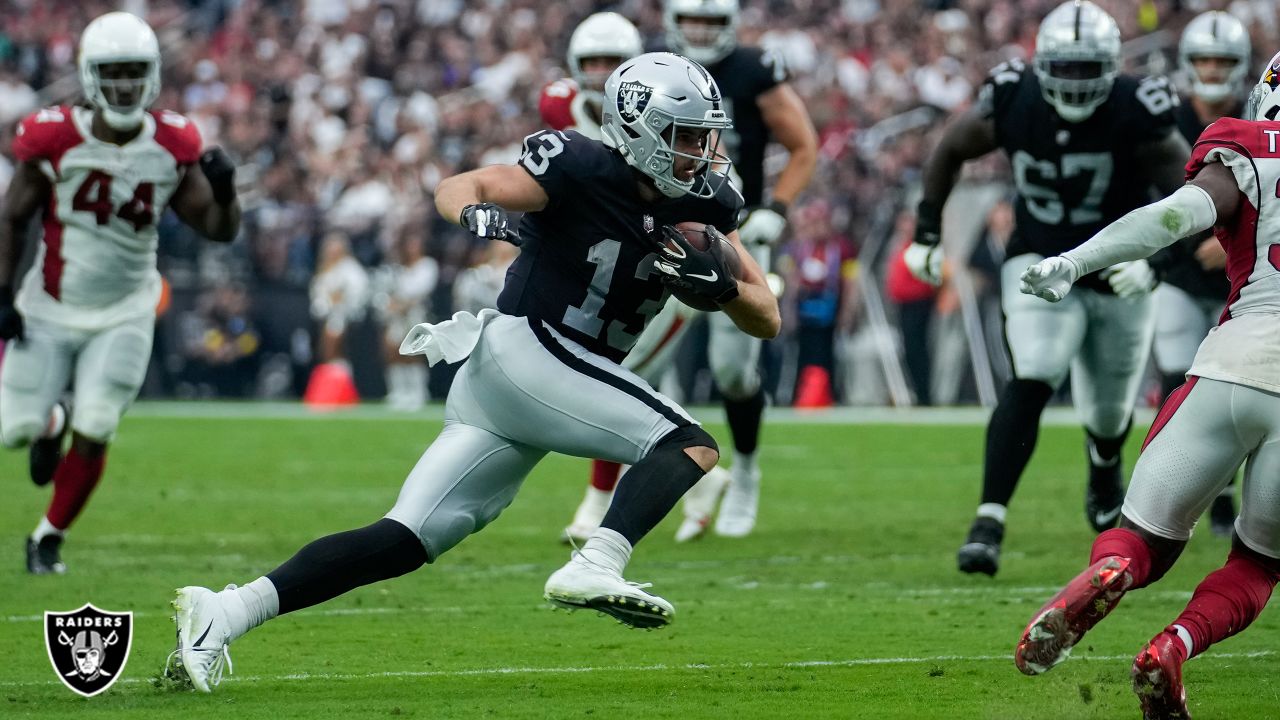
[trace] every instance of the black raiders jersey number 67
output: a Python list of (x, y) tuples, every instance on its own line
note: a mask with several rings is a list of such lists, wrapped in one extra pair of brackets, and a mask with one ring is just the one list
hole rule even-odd
[[(1016, 149), (1010, 156), (1015, 184), (1025, 203), (1026, 209), (1036, 220), (1047, 225), (1085, 225), (1104, 221), (1103, 204), (1115, 172), (1115, 154), (1111, 151), (1072, 151), (1067, 150), (1051, 158), (1037, 158), (1024, 149)], [(1180, 103), (1166, 77), (1154, 76), (1141, 79), (1135, 94), (1136, 99), (1152, 118), (1162, 116)], [(1012, 60), (994, 68), (987, 93), (995, 86), (1017, 83), (1027, 68), (1020, 60)], [(1070, 130), (1060, 129), (1054, 140), (1057, 146), (1069, 146)], [(1083, 192), (1063, 192), (1068, 187), (1074, 190), (1083, 186)]]

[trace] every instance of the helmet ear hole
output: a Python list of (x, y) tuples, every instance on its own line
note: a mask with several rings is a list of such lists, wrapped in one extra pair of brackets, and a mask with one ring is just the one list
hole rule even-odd
[(1265, 114), (1266, 119), (1270, 121), (1275, 121), (1278, 113), (1280, 115), (1280, 105), (1275, 105), (1268, 110)]

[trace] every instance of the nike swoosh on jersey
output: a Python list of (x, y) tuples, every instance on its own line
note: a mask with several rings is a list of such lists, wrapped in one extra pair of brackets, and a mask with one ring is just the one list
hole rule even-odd
[(697, 279), (704, 280), (708, 282), (715, 282), (719, 277), (715, 271), (711, 271), (711, 273), (707, 275), (692, 274), (688, 274), (687, 277)]

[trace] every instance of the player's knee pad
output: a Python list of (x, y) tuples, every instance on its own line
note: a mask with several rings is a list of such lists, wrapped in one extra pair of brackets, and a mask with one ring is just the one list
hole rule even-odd
[(37, 438), (44, 429), (45, 424), (36, 419), (22, 419), (6, 422), (0, 422), (0, 444), (9, 449), (25, 447)]
[(707, 447), (718, 452), (719, 450), (716, 440), (704, 429), (698, 425), (688, 425), (671, 431), (661, 438), (655, 445), (653, 449), (666, 448), (683, 449), (693, 447)]
[(713, 378), (720, 393), (731, 400), (748, 400), (758, 392), (762, 381), (758, 368), (754, 363), (749, 365), (727, 363), (717, 367), (712, 367)]
[(1087, 408), (1082, 408), (1085, 428), (1093, 435), (1103, 438), (1114, 438), (1125, 434), (1131, 422), (1132, 410), (1122, 402), (1110, 402), (1102, 404), (1097, 404)]
[(96, 402), (92, 402), (77, 406), (71, 423), (72, 430), (78, 435), (95, 442), (106, 444), (113, 439), (123, 411), (123, 406), (117, 406)]

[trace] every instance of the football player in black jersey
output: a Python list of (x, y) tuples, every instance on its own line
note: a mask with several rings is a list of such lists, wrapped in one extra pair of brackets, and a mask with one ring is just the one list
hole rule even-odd
[[(1226, 254), (1218, 240), (1212, 234), (1187, 239), (1151, 257), (1150, 262), (1162, 281), (1155, 293), (1157, 319), (1153, 350), (1156, 365), (1162, 375), (1162, 390), (1165, 397), (1183, 383), (1199, 345), (1221, 316), (1230, 287), (1225, 272)], [(1195, 17), (1183, 31), (1178, 50), (1179, 67), (1190, 82), (1191, 92), (1174, 112), (1179, 132), (1193, 145), (1207, 126), (1222, 117), (1240, 117), (1251, 59), (1250, 36), (1241, 21), (1226, 12), (1210, 11)], [(1212, 503), (1209, 514), (1211, 532), (1221, 537), (1230, 537), (1235, 519), (1233, 480)]]
[[(741, 247), (735, 226), (742, 199), (726, 178), (710, 169), (723, 158), (715, 152), (715, 132), (730, 127), (716, 84), (700, 65), (668, 53), (650, 53), (622, 63), (605, 84), (604, 144), (573, 132), (543, 131), (527, 137), (519, 164), (474, 170), (440, 182), (435, 195), (437, 211), (483, 238), (519, 241), (522, 251), (510, 269), (496, 311), (458, 315), (443, 324), (417, 326), (407, 337), (401, 352), (426, 354), (431, 362), (466, 359), (447, 397), (445, 427), (408, 476), (392, 511), (370, 526), (316, 540), (275, 570), (245, 586), (216, 593), (202, 587), (182, 587), (174, 603), (179, 641), (175, 656), (196, 688), (208, 692), (219, 678), (228, 643), (271, 617), (325, 601), (352, 589), (416, 570), (491, 522), (512, 501), (526, 475), (548, 451), (635, 464), (620, 483), (600, 528), (545, 585), (545, 598), (559, 606), (596, 609), (634, 627), (661, 627), (673, 618), (671, 603), (622, 578), (633, 547), (719, 459), (715, 441), (677, 405), (617, 364), (673, 286), (715, 301), (743, 331), (762, 338), (775, 336), (781, 326), (778, 305), (759, 267)], [(702, 221), (727, 235), (727, 245), (699, 251), (677, 231), (663, 245), (653, 235), (682, 221)], [(738, 253), (742, 277), (730, 274), (723, 252)], [(508, 226), (507, 210), (525, 212), (517, 232)]]
[(950, 126), (925, 166), (915, 242), (907, 249), (907, 264), (918, 278), (940, 282), (942, 209), (964, 162), (1001, 148), (1011, 159), (1018, 196), (1015, 210), (1017, 227), (1002, 268), (1005, 330), (1015, 374), (1001, 396), (987, 428), (982, 500), (957, 562), (962, 572), (997, 573), (1007, 505), (1035, 446), (1042, 411), (1070, 368), (1073, 399), (1086, 430), (1089, 473), (1085, 515), (1098, 533), (1116, 524), (1123, 499), (1121, 453), (1149, 352), (1154, 322), (1154, 273), (1144, 261), (1118, 265), (1080, 281), (1077, 304), (1055, 304), (1018, 292), (1018, 277), (1029, 265), (1078, 245), (1115, 219), (1148, 202), (1153, 187), (1164, 196), (1181, 186), (1189, 148), (1175, 128), (1172, 112), (1179, 101), (1163, 77), (1140, 78), (1119, 74), (1120, 36), (1114, 20), (1090, 1), (1075, 0), (1055, 8), (1039, 26), (1034, 72), (1014, 61), (996, 67), (982, 88), (978, 105)]
[[(733, 161), (748, 211), (739, 232), (743, 243), (766, 271), (771, 266), (771, 251), (785, 230), (787, 209), (810, 182), (817, 161), (817, 136), (805, 105), (789, 83), (785, 63), (777, 53), (737, 44), (738, 0), (664, 0), (664, 23), (668, 48), (704, 65), (718, 84), (734, 127), (724, 134), (725, 152)], [(758, 365), (762, 342), (738, 331), (720, 314), (709, 316), (711, 334), (708, 357), (714, 379), (723, 399), (734, 448), (730, 483), (714, 525), (717, 534), (739, 538), (750, 533), (756, 521), (760, 478), (757, 449), (765, 402)], [(771, 137), (789, 153), (766, 203), (765, 198), (764, 152)]]

